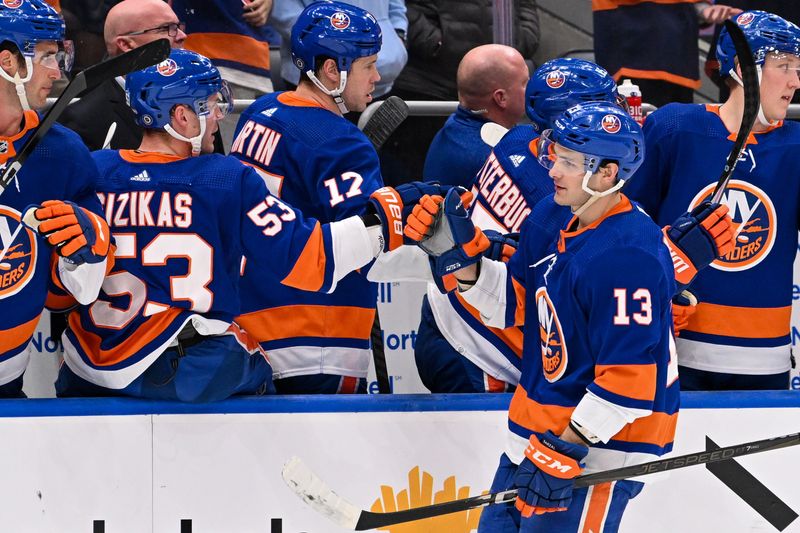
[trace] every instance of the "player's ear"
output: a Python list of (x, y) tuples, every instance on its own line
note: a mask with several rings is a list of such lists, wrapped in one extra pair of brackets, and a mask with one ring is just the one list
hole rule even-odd
[(508, 104), (508, 97), (507, 93), (505, 89), (496, 89), (492, 94), (492, 99), (495, 104), (502, 109), (506, 108)]
[(329, 81), (333, 83), (338, 87), (339, 79), (339, 70), (336, 62), (334, 59), (328, 58), (323, 63), (320, 69), (320, 74), (322, 77), (321, 81)]
[[(17, 72), (19, 65), (18, 59), (12, 51), (8, 50), (3, 50), (0, 54), (0, 66), (8, 75), (13, 76)], [(19, 75), (23, 76), (22, 71)]]
[(609, 183), (609, 187), (614, 185), (616, 183), (618, 174), (619, 168), (618, 164), (614, 162), (608, 162), (600, 168), (601, 175), (603, 181)]

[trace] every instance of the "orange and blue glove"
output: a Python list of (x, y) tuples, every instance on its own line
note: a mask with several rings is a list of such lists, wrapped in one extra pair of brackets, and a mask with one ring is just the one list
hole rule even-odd
[(690, 317), (694, 314), (697, 308), (698, 301), (694, 294), (687, 290), (683, 290), (672, 298), (672, 312), (675, 337), (679, 336), (681, 330), (685, 329), (688, 325)]
[[(99, 263), (107, 257), (111, 243), (109, 227), (103, 218), (69, 201), (50, 200), (44, 202), (39, 206), (30, 206), (25, 210), (26, 215), (23, 220), (26, 224), (45, 238), (50, 245), (54, 247), (57, 254), (73, 264), (94, 263)], [(29, 220), (31, 211), (34, 221)]]
[(471, 199), (471, 194), (460, 188), (452, 188), (443, 199), (439, 196), (423, 197), (408, 218), (404, 234), (418, 243), (432, 259), (432, 268), (434, 277), (441, 277), (478, 262), (484, 253), (490, 246), (490, 242), (480, 229), (475, 226), (468, 215), (465, 202)]
[(665, 240), (672, 256), (675, 272), (675, 277), (679, 291), (687, 287), (699, 271), (719, 257), (727, 255), (734, 248), (732, 221), (728, 214), (728, 206), (705, 202), (680, 217), (671, 225), (664, 228)]
[(588, 453), (588, 447), (568, 442), (556, 437), (550, 430), (543, 434), (531, 434), (529, 445), (525, 451), (525, 458), (520, 464), (515, 475), (514, 484), (519, 491), (515, 506), (526, 519), (533, 515), (566, 510), (571, 503), (574, 480), (583, 470), (582, 461)]

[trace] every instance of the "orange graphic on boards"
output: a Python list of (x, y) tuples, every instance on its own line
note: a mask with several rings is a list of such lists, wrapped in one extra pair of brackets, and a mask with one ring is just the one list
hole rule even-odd
[[(441, 490), (434, 493), (433, 488), (433, 476), (427, 472), (423, 471), (417, 466), (408, 472), (408, 489), (403, 489), (395, 494), (394, 489), (389, 485), (381, 485), (381, 498), (377, 498), (370, 509), (373, 512), (391, 512), (452, 501), (470, 497), (470, 486), (456, 487), (455, 475), (445, 479)], [(379, 528), (380, 531), (387, 531), (391, 533), (468, 533), (477, 529), (482, 508), (475, 508), (470, 510), (412, 522)]]

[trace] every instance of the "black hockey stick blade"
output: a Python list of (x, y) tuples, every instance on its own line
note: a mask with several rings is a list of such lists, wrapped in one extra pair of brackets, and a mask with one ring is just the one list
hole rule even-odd
[[(287, 462), (282, 473), (285, 481), (296, 494), (315, 510), (346, 529), (362, 531), (463, 511), (484, 506), (514, 501), (518, 495), (516, 489), (470, 497), (465, 499), (398, 511), (383, 513), (361, 510), (335, 493), (298, 458), (294, 457)], [(582, 476), (575, 479), (575, 487), (583, 487), (625, 479), (697, 465), (721, 462), (738, 457), (775, 450), (800, 444), (800, 433), (787, 435), (740, 444), (709, 451), (702, 451)]]
[(42, 118), (36, 130), (30, 137), (14, 159), (4, 170), (0, 178), (0, 194), (2, 194), (17, 174), (26, 160), (36, 148), (41, 140), (60, 116), (73, 99), (97, 87), (105, 81), (137, 71), (158, 63), (168, 58), (171, 47), (168, 39), (159, 39), (88, 68), (77, 74)]
[(718, 203), (721, 198), (744, 148), (757, 117), (760, 105), (760, 89), (756, 65), (750, 48), (746, 38), (740, 27), (730, 19), (725, 21), (725, 27), (731, 38), (735, 48), (741, 71), (744, 93), (744, 109), (741, 123), (733, 146), (728, 156), (722, 173), (719, 178), (712, 197), (711, 203)]
[(380, 149), (396, 129), (408, 116), (409, 112), (407, 104), (400, 98), (396, 96), (391, 96), (384, 101), (370, 118), (364, 126), (362, 131), (365, 135), (372, 143), (376, 151)]

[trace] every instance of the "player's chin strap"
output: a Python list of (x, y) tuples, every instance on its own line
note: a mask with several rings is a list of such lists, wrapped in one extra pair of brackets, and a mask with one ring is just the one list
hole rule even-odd
[[(767, 127), (771, 127), (777, 125), (779, 121), (768, 121), (766, 117), (763, 112), (763, 107), (762, 107), (759, 98), (759, 109), (757, 117), (757, 121), (762, 125)], [(741, 86), (743, 87), (743, 82), (734, 69), (730, 69), (729, 73), (734, 80)], [(760, 85), (762, 78), (762, 69), (761, 65), (756, 65), (756, 67), (759, 84)]]
[(309, 70), (305, 72), (318, 89), (319, 89), (324, 93), (332, 97), (338, 108), (343, 115), (349, 112), (341, 96), (347, 81), (347, 71), (340, 71), (340, 82), (338, 88), (331, 90), (328, 89), (321, 83), (312, 70)]
[(31, 109), (28, 102), (25, 88), (25, 84), (31, 79), (33, 71), (33, 66), (31, 58), (27, 56), (24, 56), (26, 67), (26, 74), (25, 78), (20, 78), (19, 73), (19, 69), (12, 77), (2, 69), (0, 69), (0, 77), (10, 82), (14, 83), (17, 95), (23, 110), (26, 111)]
[(575, 217), (579, 216), (598, 200), (615, 192), (621, 188), (624, 184), (626, 180), (619, 179), (615, 185), (609, 189), (601, 192), (592, 189), (587, 185), (593, 173), (591, 170), (587, 170), (582, 181), (582, 190), (590, 195), (586, 202), (577, 208), (573, 208), (572, 212)]
[(168, 124), (164, 126), (165, 131), (171, 136), (177, 139), (191, 144), (192, 152), (192, 157), (200, 155), (201, 151), (202, 140), (206, 130), (206, 115), (198, 115), (200, 126), (200, 131), (198, 135), (190, 138), (185, 137), (176, 131)]

